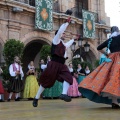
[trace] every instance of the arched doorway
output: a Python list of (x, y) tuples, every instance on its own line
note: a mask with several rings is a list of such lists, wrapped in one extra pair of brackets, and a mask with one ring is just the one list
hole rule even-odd
[[(97, 59), (95, 55), (92, 51), (91, 49), (89, 52), (85, 52), (83, 46), (81, 49), (81, 56), (83, 60), (83, 61), (91, 63), (93, 67), (94, 67), (96, 59)], [(80, 48), (78, 49), (74, 52), (73, 56), (80, 55)]]
[(27, 68), (27, 67), (29, 63), (31, 60), (34, 61), (35, 67), (38, 68), (39, 66), (39, 58), (40, 60), (39, 54), (40, 50), (42, 47), (44, 45), (49, 44), (43, 40), (32, 40), (34, 41), (30, 41), (25, 47), (23, 54), (23, 60), (22, 58), (23, 65), (23, 69), (25, 73)]

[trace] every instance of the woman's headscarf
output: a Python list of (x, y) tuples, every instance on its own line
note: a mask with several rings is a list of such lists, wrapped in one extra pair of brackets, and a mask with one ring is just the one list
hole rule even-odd
[(110, 38), (113, 37), (115, 37), (119, 35), (120, 33), (119, 32), (119, 28), (117, 26), (113, 26), (112, 28), (111, 26), (111, 33)]

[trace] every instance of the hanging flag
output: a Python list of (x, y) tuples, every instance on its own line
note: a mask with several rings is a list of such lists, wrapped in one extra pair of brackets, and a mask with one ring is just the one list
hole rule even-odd
[(91, 11), (82, 10), (83, 22), (83, 37), (88, 38), (95, 39), (95, 21), (96, 13), (90, 12)]
[(53, 13), (52, 15), (53, 11), (53, 0), (36, 0), (36, 9), (35, 24), (35, 28), (38, 29), (49, 31), (52, 31), (53, 29)]

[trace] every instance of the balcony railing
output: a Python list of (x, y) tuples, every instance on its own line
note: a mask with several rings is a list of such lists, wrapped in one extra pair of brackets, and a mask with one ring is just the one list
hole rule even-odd
[(31, 6), (35, 6), (35, 0), (13, 0), (19, 2), (30, 5)]
[(59, 1), (57, 0), (53, 2), (53, 12), (61, 13), (60, 12), (60, 8)]

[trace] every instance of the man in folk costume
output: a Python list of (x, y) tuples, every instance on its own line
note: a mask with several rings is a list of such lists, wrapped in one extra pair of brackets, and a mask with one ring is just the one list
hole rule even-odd
[[(67, 92), (69, 87), (73, 82), (73, 79), (71, 74), (68, 69), (69, 68), (65, 65), (65, 61), (67, 57), (67, 53), (66, 49), (70, 47), (73, 44), (74, 40), (75, 39), (73, 39), (66, 43), (64, 43), (65, 35), (64, 31), (65, 31), (71, 21), (71, 18), (67, 18), (69, 19), (65, 23), (61, 25), (60, 29), (55, 32), (55, 36), (52, 42), (51, 54), (52, 58), (50, 62), (47, 64), (47, 68), (45, 70), (42, 74), (40, 78), (40, 86), (38, 91), (33, 101), (33, 106), (36, 107), (37, 107), (38, 103), (38, 99), (39, 99), (41, 94), (44, 90), (45, 88), (49, 88), (53, 86), (56, 80), (61, 81), (59, 82), (63, 82), (63, 89), (62, 93), (59, 98), (62, 100), (67, 101), (65, 102), (69, 102), (71, 101), (71, 97), (67, 96)], [(76, 41), (78, 38), (78, 36), (76, 36)]]
[(22, 79), (23, 81), (24, 74), (22, 70), (22, 68), (20, 64), (20, 60), (18, 56), (15, 56), (14, 61), (14, 63), (10, 65), (9, 69), (10, 77), (11, 75), (10, 80), (10, 85), (8, 89), (8, 92), (10, 92), (9, 96), (8, 101), (10, 101), (13, 93), (16, 93), (15, 97), (15, 101), (19, 101), (19, 94), (23, 89), (23, 84)]

